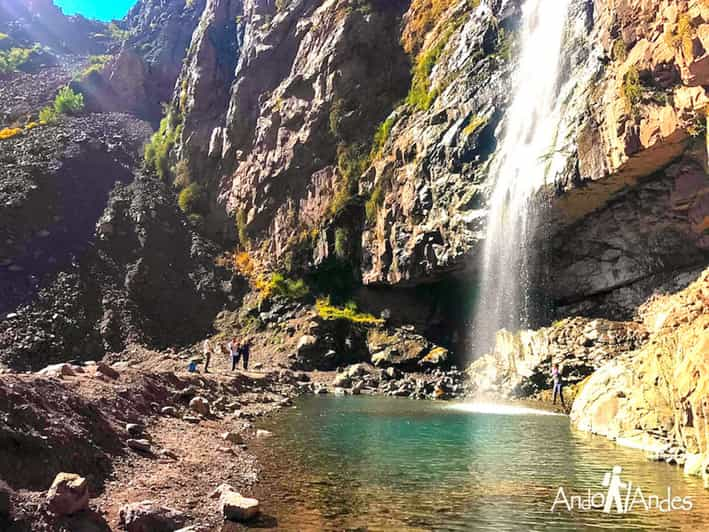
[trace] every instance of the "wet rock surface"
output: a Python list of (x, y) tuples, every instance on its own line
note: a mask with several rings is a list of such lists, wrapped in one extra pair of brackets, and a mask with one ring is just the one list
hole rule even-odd
[(706, 421), (707, 374), (706, 357), (709, 352), (709, 314), (706, 307), (709, 302), (709, 272), (705, 272), (686, 289), (674, 295), (658, 295), (647, 302), (639, 311), (650, 338), (639, 350), (608, 362), (588, 378), (574, 403), (571, 415), (572, 422), (582, 430), (606, 436), (621, 444), (635, 446), (653, 452), (658, 458), (680, 465), (684, 464), (684, 459), (677, 459), (678, 455), (701, 454), (706, 458), (709, 451), (703, 432)]
[(498, 332), (494, 349), (491, 354), (485, 355), (471, 364), (467, 371), (471, 381), (471, 388), (474, 394), (517, 398), (533, 396), (552, 387), (551, 374), (552, 364), (558, 364), (564, 382), (568, 385), (579, 383), (597, 370), (606, 362), (619, 356), (633, 351), (643, 345), (647, 340), (648, 333), (642, 325), (634, 323), (616, 322), (601, 319), (569, 318), (537, 331), (522, 331), (516, 334), (505, 331)]

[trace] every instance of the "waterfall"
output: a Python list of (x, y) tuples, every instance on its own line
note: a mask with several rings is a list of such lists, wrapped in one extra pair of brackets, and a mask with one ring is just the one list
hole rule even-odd
[(527, 0), (523, 8), (521, 35), (521, 54), (514, 78), (515, 90), (507, 112), (505, 130), (500, 147), (491, 165), (490, 174), (495, 184), (489, 199), (487, 223), (480, 268), (481, 278), (480, 291), (475, 313), (473, 335), (473, 355), (478, 356), (490, 351), (494, 344), (495, 333), (500, 329), (515, 330), (529, 326), (530, 310), (530, 276), (535, 254), (532, 243), (538, 220), (531, 203), (534, 193), (545, 184), (553, 169), (562, 106), (559, 83), (562, 42), (571, 0)]

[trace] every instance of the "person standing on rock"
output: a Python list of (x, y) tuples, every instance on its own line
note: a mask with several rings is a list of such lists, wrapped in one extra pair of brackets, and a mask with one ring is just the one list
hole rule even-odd
[(235, 337), (229, 342), (228, 347), (230, 352), (231, 358), (231, 364), (232, 362), (231, 370), (234, 371), (238, 363), (240, 357), (241, 347), (236, 337)]
[(562, 388), (563, 384), (561, 375), (558, 364), (554, 363), (552, 366), (553, 393), (553, 404), (556, 404), (557, 394), (559, 396), (562, 407), (566, 409), (563, 396)]
[(204, 372), (207, 373), (212, 353), (212, 347), (210, 341), (206, 338), (203, 345), (203, 351), (205, 363), (204, 364)]
[(250, 353), (250, 348), (251, 340), (247, 339), (243, 345), (241, 347), (241, 354), (243, 358), (243, 368), (244, 370), (248, 370), (248, 364)]

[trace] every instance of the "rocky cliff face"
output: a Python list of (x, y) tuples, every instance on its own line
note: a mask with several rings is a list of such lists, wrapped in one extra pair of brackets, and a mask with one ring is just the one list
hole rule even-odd
[(81, 87), (87, 98), (87, 104), (92, 110), (130, 112), (157, 125), (162, 113), (161, 104), (170, 102), (182, 64), (193, 34), (205, 5), (205, 0), (186, 1), (182, 0), (161, 1), (153, 0), (141, 0), (131, 10), (126, 17), (114, 31), (121, 44), (115, 58), (98, 72), (83, 82)]
[[(445, 314), (418, 291), (422, 285), (456, 287), (461, 278), (473, 283), (487, 210), (486, 199), (496, 176), (489, 175), (497, 144), (509, 121), (534, 119), (506, 115), (518, 46), (516, 33), (524, 2), (516, 0), (357, 0), (210, 0), (157, 2), (144, 0), (115, 28), (123, 44), (115, 59), (80, 83), (90, 110), (120, 109), (157, 122), (161, 100), (168, 103), (163, 179), (206, 200), (192, 226), (227, 250), (246, 249), (260, 272), (289, 271), (295, 276), (343, 276), (359, 299), (382, 311), (401, 301), (413, 302), (410, 314), (422, 333), (434, 315), (439, 325)], [(544, 213), (538, 247), (547, 252), (538, 276), (539, 298), (547, 303), (550, 319), (575, 314), (626, 321), (654, 289), (680, 289), (709, 261), (706, 129), (707, 79), (707, 5), (700, 0), (654, 0), (640, 3), (611, 0), (574, 0), (569, 11), (559, 84), (565, 111), (550, 153), (548, 187), (539, 194)], [(64, 71), (35, 102), (40, 106), (68, 74)], [(40, 213), (13, 242), (23, 242), (43, 218)], [(129, 181), (138, 162), (132, 156), (122, 177)], [(168, 186), (160, 191), (160, 202), (175, 201)], [(180, 226), (179, 213), (163, 210), (167, 220)], [(124, 261), (129, 267), (117, 274), (122, 280), (134, 264), (133, 255)], [(7, 116), (17, 117), (26, 107), (10, 106)], [(183, 253), (169, 260), (185, 260), (192, 272), (192, 259)], [(458, 316), (455, 327), (465, 330), (465, 316)], [(142, 337), (124, 331), (119, 338)], [(147, 247), (142, 262), (152, 260)], [(443, 333), (453, 344), (451, 329)]]
[[(308, 271), (335, 256), (337, 235), (348, 237), (344, 253), (355, 266), (364, 285), (415, 286), (475, 268), (490, 187), (489, 164), (506, 121), (525, 118), (505, 116), (516, 49), (515, 34), (521, 2), (417, 1), (396, 4), (372, 2), (353, 5), (336, 2), (208, 2), (172, 102), (185, 116), (176, 158), (188, 162), (191, 178), (208, 181), (217, 229), (229, 241), (240, 231), (244, 246), (272, 268), (295, 265)], [(706, 5), (699, 1), (616, 2), (579, 0), (572, 3), (563, 58), (565, 75), (560, 81), (566, 106), (550, 165), (547, 224), (540, 231), (553, 256), (541, 274), (546, 280), (545, 297), (561, 311), (625, 319), (650, 293), (652, 285), (706, 263), (706, 152), (703, 141), (707, 96), (705, 74)]]
[(709, 271), (705, 271), (698, 280), (676, 295), (655, 297), (642, 307), (640, 313), (650, 338), (641, 349), (608, 362), (584, 382), (571, 412), (572, 421), (581, 429), (599, 434), (626, 444), (662, 453), (674, 446), (689, 454), (697, 455), (704, 453), (704, 464), (709, 448), (706, 435), (707, 421), (706, 401), (709, 390), (707, 359), (709, 348)]
[[(92, 242), (91, 247), (76, 255), (74, 263), (53, 277), (45, 277), (38, 295), (32, 302), (10, 313), (0, 325), (0, 351), (3, 363), (15, 368), (38, 368), (52, 362), (73, 359), (94, 359), (106, 352), (119, 352), (132, 343), (165, 347), (197, 341), (210, 327), (219, 310), (237, 305), (238, 286), (230, 272), (213, 264), (219, 248), (194, 233), (165, 185), (150, 178), (139, 178), (129, 185), (119, 185), (113, 190), (105, 210), (96, 224), (95, 234), (84, 235), (83, 247)], [(22, 287), (15, 277), (3, 278), (3, 286)], [(39, 284), (41, 272), (32, 271)]]
[(594, 2), (593, 39), (596, 53), (602, 53), (606, 65), (595, 77), (575, 140), (574, 170), (558, 181), (560, 193), (551, 213), (552, 263), (546, 275), (552, 300), (567, 306), (562, 312), (598, 313), (626, 318), (651, 292), (653, 285), (662, 284), (671, 273), (707, 264), (707, 153), (705, 143), (708, 80), (706, 76), (708, 6), (701, 1), (634, 2)]

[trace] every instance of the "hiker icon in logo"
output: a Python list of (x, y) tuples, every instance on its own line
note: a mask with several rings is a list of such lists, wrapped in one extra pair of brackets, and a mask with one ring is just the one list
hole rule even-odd
[(605, 504), (603, 510), (604, 513), (611, 513), (611, 509), (614, 501), (618, 513), (625, 513), (626, 511), (623, 504), (623, 499), (621, 494), (621, 490), (629, 487), (629, 484), (622, 481), (620, 477), (622, 470), (621, 466), (613, 466), (612, 472), (605, 473), (601, 486), (609, 488), (605, 500)]

